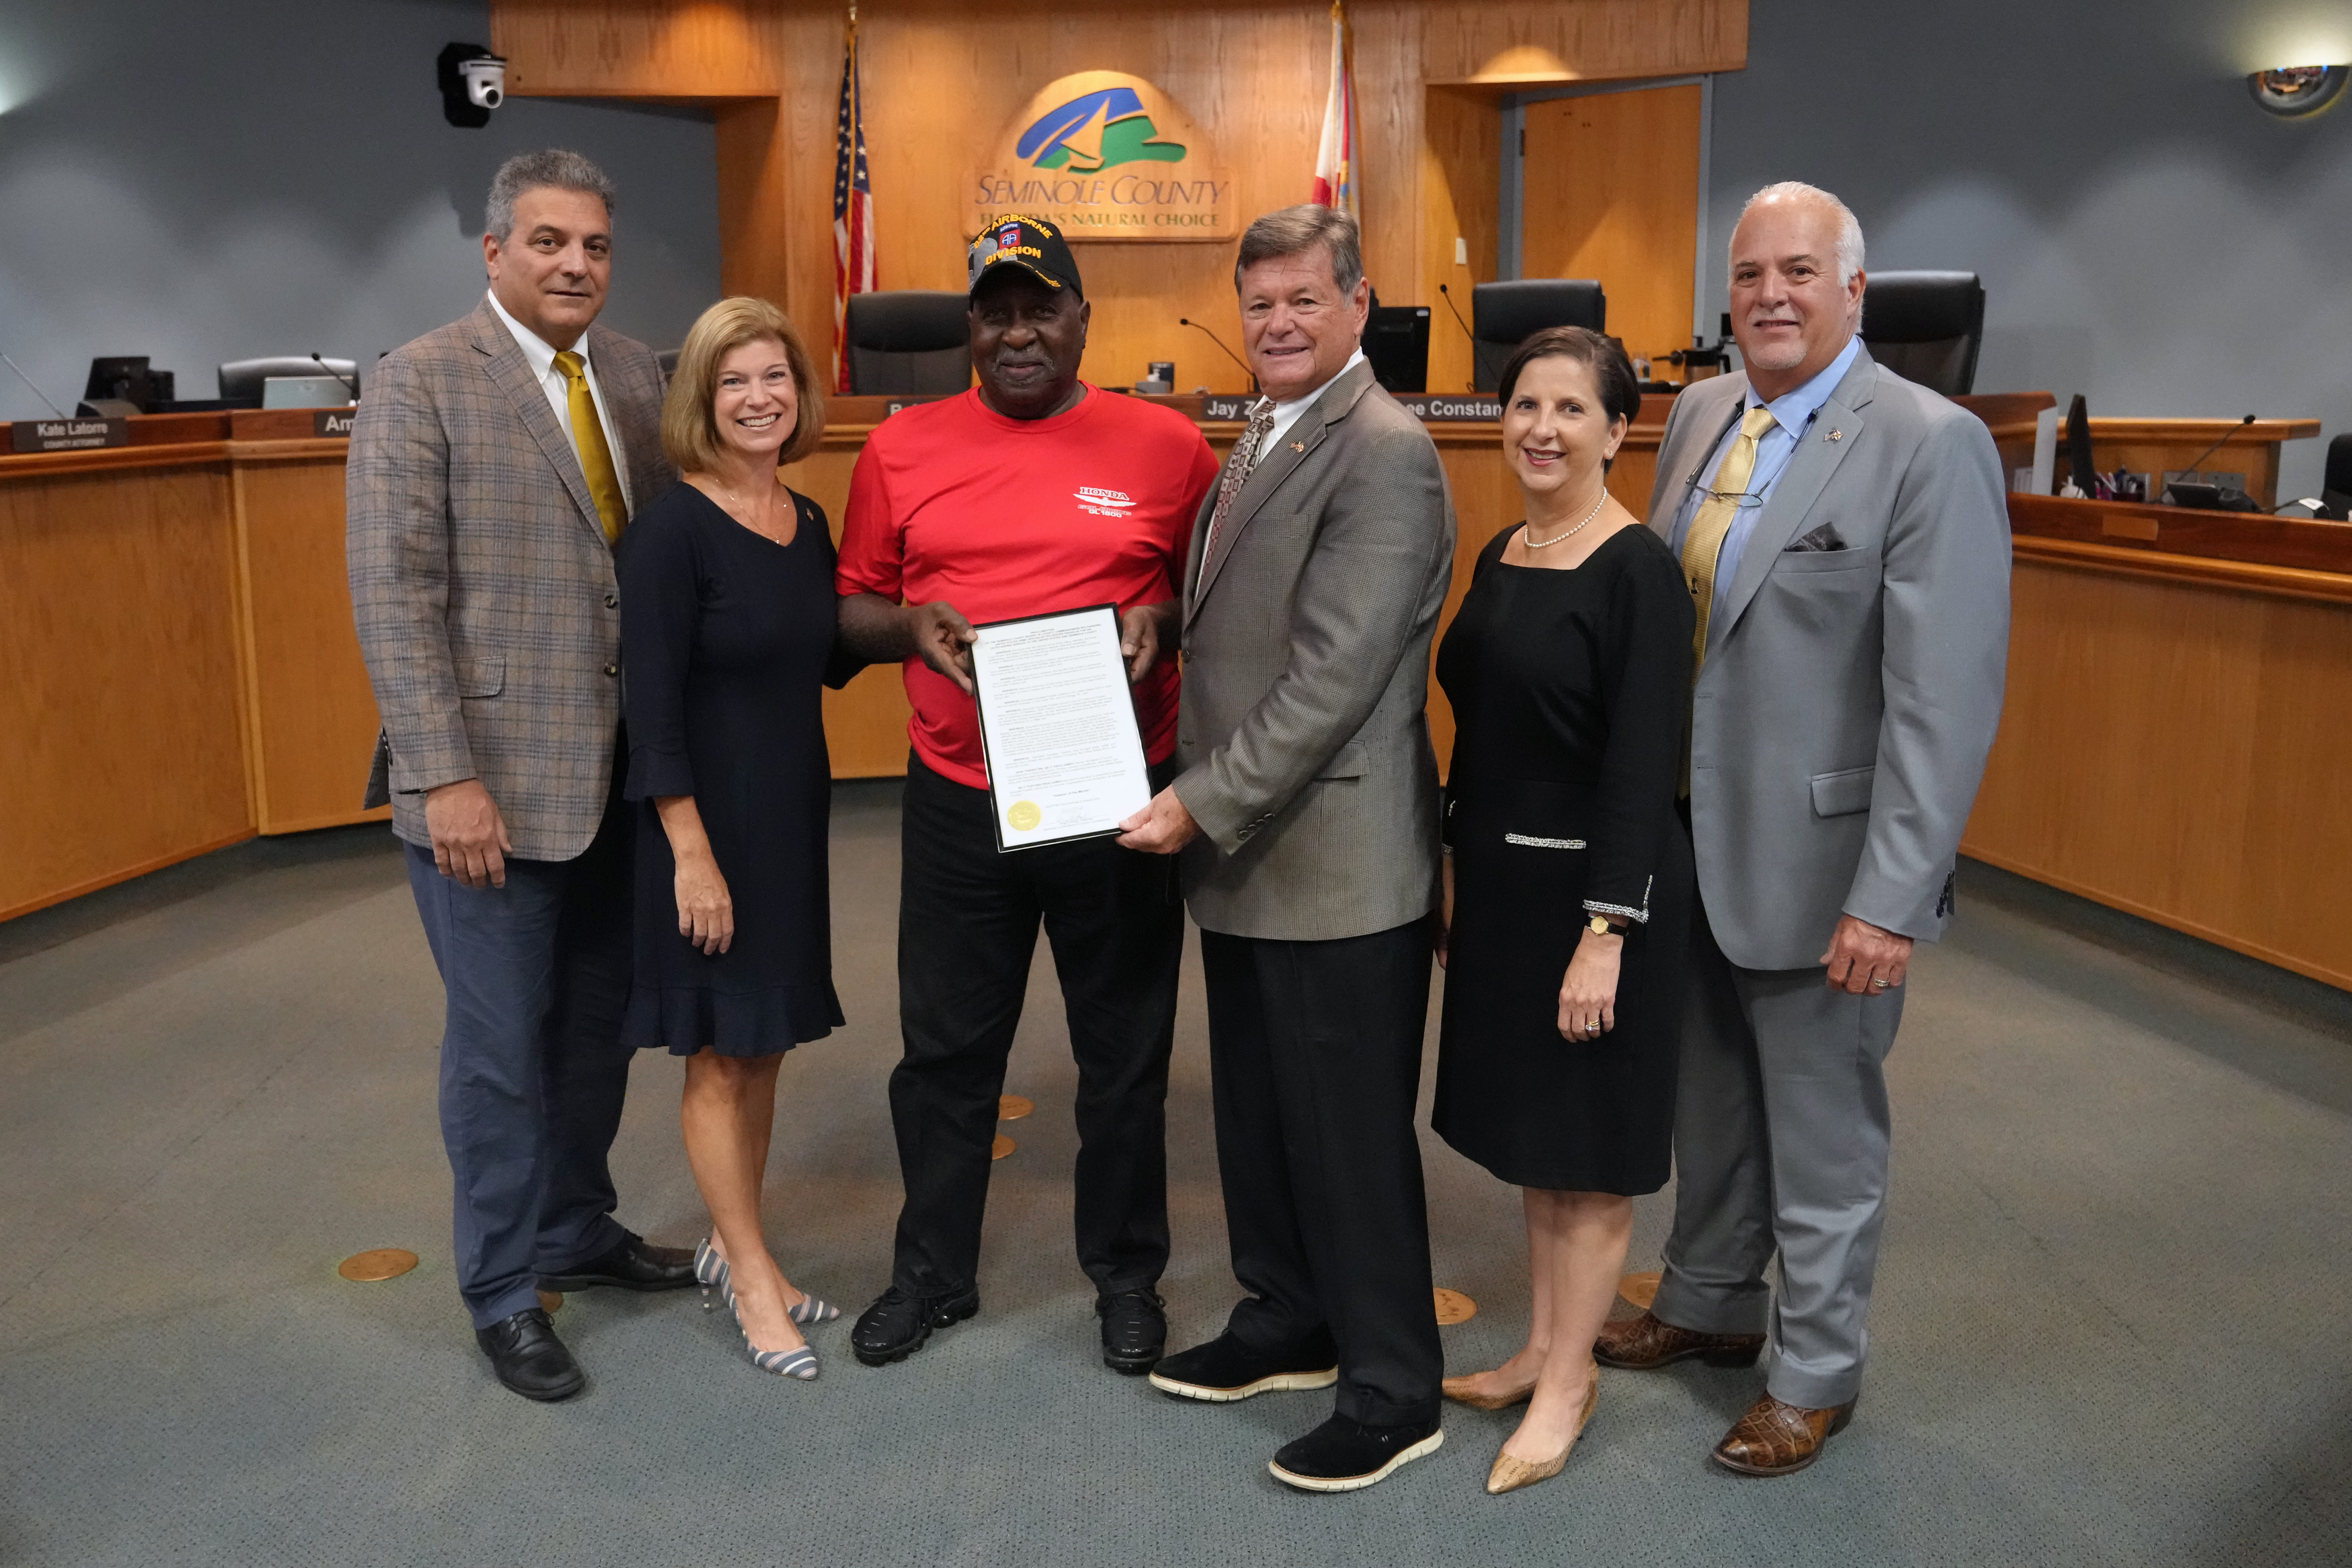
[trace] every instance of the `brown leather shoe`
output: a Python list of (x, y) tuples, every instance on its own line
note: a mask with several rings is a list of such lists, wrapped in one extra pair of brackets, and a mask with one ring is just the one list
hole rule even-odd
[(1595, 1342), (1594, 1356), (1601, 1364), (1618, 1369), (1652, 1370), (1693, 1357), (1701, 1357), (1708, 1365), (1732, 1367), (1753, 1366), (1766, 1340), (1763, 1334), (1726, 1334), (1700, 1332), (1664, 1322), (1646, 1310), (1637, 1318), (1606, 1322)]
[(1745, 1476), (1773, 1477), (1792, 1474), (1814, 1463), (1829, 1438), (1850, 1424), (1856, 1401), (1822, 1409), (1793, 1406), (1767, 1394), (1759, 1399), (1710, 1453), (1715, 1463)]

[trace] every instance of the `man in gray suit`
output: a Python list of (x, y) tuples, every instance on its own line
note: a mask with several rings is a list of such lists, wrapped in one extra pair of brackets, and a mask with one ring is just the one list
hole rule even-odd
[(1451, 578), (1455, 528), (1441, 464), (1425, 430), (1379, 387), (1359, 345), (1370, 302), (1354, 220), (1310, 205), (1263, 216), (1243, 237), (1236, 272), (1246, 350), (1264, 393), (1195, 527), (1187, 576), (1177, 780), (1123, 826), (1129, 847), (1183, 853), (1188, 905), (1202, 933), (1219, 1155), (1234, 1270), (1247, 1294), (1220, 1338), (1160, 1362), (1151, 1381), (1169, 1394), (1225, 1403), (1273, 1389), (1340, 1386), (1334, 1416), (1275, 1456), (1272, 1473), (1304, 1490), (1363, 1488), (1438, 1447), (1442, 1358), (1433, 1319), (1422, 1173), (1413, 1125), (1433, 954), (1427, 921), (1440, 889), (1436, 770), (1423, 715), (1430, 642)]
[[(1969, 413), (1874, 364), (1858, 338), (1866, 280), (1860, 226), (1829, 193), (1790, 182), (1751, 197), (1731, 239), (1729, 304), (1746, 373), (1701, 382), (1677, 396), (1661, 449), (1650, 522), (1678, 552), (1699, 610), (1686, 802), (1699, 879), (1675, 1128), (1676, 1213), (1653, 1309), (1604, 1330), (1595, 1353), (1607, 1365), (1643, 1369), (1697, 1355), (1718, 1364), (1750, 1364), (1770, 1342), (1767, 1390), (1712, 1452), (1716, 1462), (1740, 1474), (1776, 1476), (1805, 1468), (1853, 1414), (1866, 1351), (1865, 1321), (1885, 1209), (1890, 1121), (1883, 1064), (1896, 1032), (1913, 942), (1938, 938), (1950, 916), (1956, 851), (1999, 720), (2007, 652), (2009, 538), (2000, 468), (1987, 428)], [(1776, 1248), (1781, 1264), (1777, 1296), (1766, 1281)]]
[(580, 154), (554, 150), (509, 158), (491, 184), (483, 247), (490, 289), (470, 315), (394, 351), (378, 363), (354, 422), (347, 475), (347, 553), (355, 618), (383, 726), (365, 801), (392, 805), (419, 912), (446, 993), (439, 1112), (454, 1177), (457, 1280), (493, 1371), (512, 1392), (541, 1401), (577, 1393), (585, 1378), (539, 1306), (539, 1288), (667, 1289), (692, 1283), (690, 1254), (648, 1245), (616, 1223), (607, 1154), (620, 1119), (629, 1061), (617, 1036), (631, 970), (628, 814), (620, 794), (618, 599), (611, 547), (630, 517), (676, 480), (658, 438), (662, 381), (650, 351), (594, 323), (609, 284), (613, 190), (607, 176)]

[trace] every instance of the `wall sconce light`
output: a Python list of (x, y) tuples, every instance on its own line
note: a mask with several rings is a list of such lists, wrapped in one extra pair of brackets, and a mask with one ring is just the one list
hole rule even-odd
[(2254, 72), (2246, 78), (2251, 95), (2266, 112), (2284, 117), (2299, 117), (2315, 113), (2329, 105), (2340, 95), (2352, 73), (2352, 67), (2336, 65), (2289, 67)]

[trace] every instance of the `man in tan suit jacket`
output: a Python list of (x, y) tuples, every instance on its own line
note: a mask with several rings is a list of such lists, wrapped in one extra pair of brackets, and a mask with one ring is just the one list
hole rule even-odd
[(1333, 1417), (1274, 1457), (1273, 1474), (1300, 1489), (1337, 1491), (1366, 1487), (1438, 1446), (1441, 1354), (1433, 1315), (1422, 1172), (1413, 1122), (1433, 961), (1427, 918), (1439, 898), (1437, 774), (1423, 714), (1431, 638), (1450, 582), (1455, 530), (1443, 470), (1427, 432), (1379, 387), (1358, 345), (1370, 303), (1354, 220), (1311, 205), (1261, 217), (1243, 237), (1237, 271), (1246, 350), (1265, 393), (1194, 531), (1182, 645), (1186, 661), (1176, 756), (1186, 771), (1129, 824), (1122, 844), (1184, 854), (1187, 900), (1202, 935), (1220, 1163), (1234, 1269), (1246, 1292), (1222, 1337), (1161, 1361), (1151, 1381), (1174, 1395), (1226, 1403), (1270, 1389), (1339, 1386)]
[(630, 974), (629, 819), (619, 793), (620, 623), (611, 546), (631, 514), (676, 480), (659, 444), (660, 372), (645, 346), (595, 325), (610, 274), (612, 185), (579, 154), (551, 150), (510, 158), (491, 184), (484, 246), (490, 291), (470, 316), (396, 350), (379, 363), (355, 419), (348, 468), (347, 553), (356, 622), (383, 725), (365, 799), (393, 805), (421, 917), (447, 994), (439, 1110), (456, 1184), (455, 1241), (458, 1288), (500, 1382), (527, 1398), (562, 1399), (585, 1380), (539, 1307), (540, 1287), (669, 1289), (692, 1282), (688, 1254), (648, 1246), (617, 1224), (607, 1153), (618, 1125), (629, 1061), (616, 1037)]

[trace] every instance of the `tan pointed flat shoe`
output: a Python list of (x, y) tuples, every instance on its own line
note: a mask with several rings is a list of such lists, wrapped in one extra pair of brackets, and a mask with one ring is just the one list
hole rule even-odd
[(1531, 1396), (1534, 1386), (1532, 1383), (1516, 1391), (1500, 1395), (1479, 1393), (1472, 1387), (1476, 1377), (1484, 1374), (1470, 1374), (1443, 1379), (1441, 1387), (1444, 1397), (1472, 1407), (1490, 1411), (1502, 1410), (1525, 1402)]
[(1594, 1412), (1598, 1393), (1596, 1380), (1582, 1406), (1575, 1431), (1568, 1443), (1558, 1455), (1541, 1461), (1525, 1461), (1507, 1452), (1498, 1453), (1486, 1484), (1489, 1495), (1500, 1495), (1528, 1487), (1559, 1473)]

